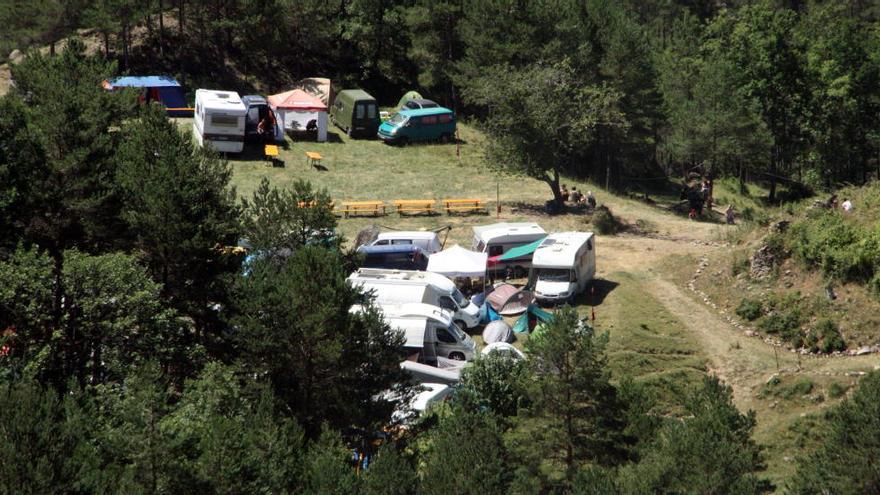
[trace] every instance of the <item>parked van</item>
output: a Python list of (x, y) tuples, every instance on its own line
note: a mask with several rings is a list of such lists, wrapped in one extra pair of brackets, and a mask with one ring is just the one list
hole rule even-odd
[(378, 105), (375, 99), (365, 91), (357, 89), (351, 89), (338, 92), (328, 116), (336, 126), (343, 130), (351, 137), (359, 136), (372, 138), (376, 133), (380, 122)]
[(246, 107), (237, 92), (198, 89), (196, 93), (193, 126), (194, 137), (199, 146), (212, 148), (217, 151), (225, 153), (240, 153), (244, 147)]
[[(267, 142), (279, 142), (284, 140), (283, 128), (278, 124), (275, 113), (269, 106), (266, 97), (259, 95), (247, 95), (242, 97), (242, 101), (245, 105), (247, 112), (245, 122), (245, 141), (250, 142), (262, 143)], [(268, 124), (268, 128), (267, 132), (259, 133), (259, 123), (265, 120)]]
[[(548, 234), (537, 223), (496, 223), (489, 225), (473, 227), (473, 251), (488, 253), (489, 258), (501, 255), (513, 248), (529, 244), (543, 238)], [(531, 265), (531, 254), (498, 263), (493, 269), (505, 269), (510, 266), (519, 274), (524, 276)]]
[(393, 328), (401, 329), (404, 333), (405, 341), (404, 347), (422, 350), (422, 360), (429, 364), (436, 364), (437, 358), (446, 358), (459, 361), (471, 361), (477, 356), (477, 347), (473, 339), (454, 323), (450, 313), (432, 305), (419, 303), (409, 303), (407, 304), (390, 304), (380, 305), (386, 322)]
[(568, 302), (584, 290), (595, 275), (595, 255), (594, 234), (585, 232), (563, 232), (549, 235), (534, 252), (529, 279), (529, 287), (534, 287), (534, 293), (539, 302), (548, 303)]
[(416, 270), (423, 271), (427, 269), (428, 261), (428, 256), (417, 246), (409, 244), (402, 244), (398, 245), (361, 246), (357, 252), (364, 254), (364, 260), (361, 267), (369, 268), (384, 269), (407, 270)]
[(411, 245), (416, 246), (429, 255), (440, 251), (443, 247), (436, 232), (416, 231), (394, 231), (379, 234), (375, 241), (370, 244), (372, 246), (395, 245)]
[(404, 144), (408, 142), (427, 141), (434, 141), (439, 140), (445, 142), (452, 140), (455, 134), (456, 124), (454, 113), (449, 109), (442, 107), (432, 107), (434, 108), (410, 109), (404, 109), (399, 111), (388, 120), (382, 123), (378, 131), (378, 137), (382, 139), (387, 143), (395, 143)]
[(474, 328), (480, 324), (480, 308), (465, 297), (450, 279), (440, 274), (428, 272), (361, 268), (349, 276), (348, 283), (360, 286), (366, 291), (373, 290), (378, 304), (424, 303), (439, 307), (452, 313), (455, 321), (464, 328)]

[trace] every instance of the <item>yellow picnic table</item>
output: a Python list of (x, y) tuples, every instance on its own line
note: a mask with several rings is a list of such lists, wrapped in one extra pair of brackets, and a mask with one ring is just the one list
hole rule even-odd
[(433, 213), (435, 210), (434, 205), (436, 200), (430, 199), (424, 199), (420, 200), (395, 200), (393, 203), (398, 214), (409, 213)]
[(277, 159), (278, 161), (279, 153), (279, 146), (272, 144), (266, 144), (264, 147), (264, 158), (271, 163), (274, 164)]
[(355, 202), (342, 202), (343, 209), (341, 211), (344, 217), (355, 214), (371, 214), (377, 217), (381, 212), (382, 216), (386, 214), (384, 201), (359, 201)]
[(464, 212), (482, 212), (487, 211), (486, 203), (480, 199), (444, 199), (442, 202), (447, 214), (450, 214), (455, 211)]
[(320, 153), (307, 151), (305, 152), (307, 165), (315, 166), (321, 164), (322, 156)]

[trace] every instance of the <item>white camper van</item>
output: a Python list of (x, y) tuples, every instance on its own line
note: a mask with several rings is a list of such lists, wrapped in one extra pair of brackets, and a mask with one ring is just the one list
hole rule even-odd
[(478, 326), (480, 321), (480, 309), (461, 293), (452, 281), (442, 275), (429, 272), (402, 270), (362, 268), (349, 275), (348, 282), (353, 285), (360, 285), (366, 291), (370, 290), (374, 291), (377, 303), (381, 305), (388, 304), (421, 303), (433, 305), (448, 311), (453, 315), (453, 319), (466, 329)]
[(453, 322), (450, 313), (446, 312), (435, 306), (421, 303), (409, 303), (407, 304), (397, 304), (381, 305), (385, 320), (391, 327), (403, 330), (406, 341), (404, 346), (409, 348), (422, 349), (422, 359), (429, 364), (435, 364), (438, 357), (462, 361), (469, 361), (475, 358), (477, 351), (475, 341)]
[(587, 285), (595, 277), (595, 239), (593, 233), (579, 232), (551, 233), (534, 252), (529, 279), (529, 286), (534, 288), (534, 294), (540, 302), (553, 303), (570, 301), (578, 294), (584, 291)]
[[(473, 251), (488, 253), (489, 258), (506, 253), (509, 249), (529, 244), (545, 237), (547, 233), (537, 223), (496, 223), (489, 225), (473, 227)], [(495, 269), (502, 269), (511, 266), (523, 276), (530, 265), (530, 258), (526, 256), (495, 265)]]
[(439, 240), (437, 233), (433, 232), (419, 231), (396, 231), (380, 233), (376, 239), (370, 244), (374, 246), (385, 245), (414, 245), (422, 249), (425, 253), (432, 254), (442, 250), (442, 246)]
[(245, 120), (247, 112), (247, 108), (237, 92), (198, 89), (196, 93), (193, 126), (194, 137), (199, 146), (210, 147), (219, 152), (228, 153), (239, 153), (243, 150), (245, 133)]

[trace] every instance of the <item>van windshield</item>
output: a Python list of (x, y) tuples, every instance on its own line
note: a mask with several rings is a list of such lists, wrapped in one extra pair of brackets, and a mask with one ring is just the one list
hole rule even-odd
[(396, 114), (392, 115), (388, 121), (390, 124), (397, 125), (402, 124), (407, 118), (406, 116), (399, 113), (394, 113)]
[(468, 299), (463, 295), (457, 287), (453, 289), (452, 296), (457, 305), (461, 308), (468, 307), (469, 303)]
[(539, 268), (537, 271), (537, 279), (539, 280), (555, 282), (569, 282), (570, 280), (571, 270), (558, 268)]

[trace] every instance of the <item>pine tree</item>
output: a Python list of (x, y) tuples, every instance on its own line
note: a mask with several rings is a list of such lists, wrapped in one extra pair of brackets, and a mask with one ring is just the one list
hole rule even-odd
[(379, 451), (372, 459), (361, 480), (360, 493), (364, 495), (415, 495), (418, 484), (416, 473), (410, 461), (392, 445), (386, 444), (381, 447)]

